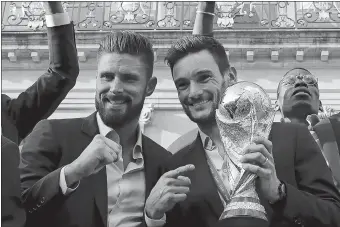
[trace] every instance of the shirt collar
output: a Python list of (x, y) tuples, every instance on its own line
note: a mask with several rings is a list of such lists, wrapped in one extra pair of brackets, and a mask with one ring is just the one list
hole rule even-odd
[(216, 147), (214, 143), (209, 136), (208, 136), (203, 132), (199, 129), (200, 138), (201, 138), (203, 146), (205, 150), (210, 150), (210, 151), (215, 149)]
[[(142, 150), (142, 132), (140, 127), (138, 123), (137, 131), (138, 129), (138, 134), (137, 141), (135, 145), (133, 150), (133, 154), (132, 154), (134, 159), (143, 159)], [(104, 124), (98, 112), (97, 113), (96, 115), (98, 127), (99, 129), (99, 133), (104, 136), (106, 136), (109, 132), (113, 130), (113, 129)]]

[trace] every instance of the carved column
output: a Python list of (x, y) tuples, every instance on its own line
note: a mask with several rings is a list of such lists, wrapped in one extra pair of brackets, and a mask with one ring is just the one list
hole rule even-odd
[(149, 124), (151, 121), (152, 116), (153, 114), (154, 108), (154, 104), (147, 104), (149, 105), (145, 105), (142, 110), (139, 121), (142, 133), (143, 132), (144, 132), (145, 125)]

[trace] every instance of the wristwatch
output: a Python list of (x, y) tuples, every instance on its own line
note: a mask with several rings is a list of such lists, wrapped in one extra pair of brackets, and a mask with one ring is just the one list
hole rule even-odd
[(268, 201), (270, 202), (269, 203), (273, 205), (276, 204), (285, 199), (287, 194), (286, 193), (286, 186), (284, 182), (280, 181), (280, 185), (279, 183), (278, 189), (279, 199), (273, 202)]

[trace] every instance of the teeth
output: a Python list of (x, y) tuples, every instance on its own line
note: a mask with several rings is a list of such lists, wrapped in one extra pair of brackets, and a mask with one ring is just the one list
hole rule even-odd
[(207, 103), (209, 101), (202, 101), (200, 102), (192, 104), (195, 106), (195, 105), (199, 105)]
[(122, 100), (119, 100), (115, 101), (111, 101), (112, 104), (123, 104), (125, 102)]

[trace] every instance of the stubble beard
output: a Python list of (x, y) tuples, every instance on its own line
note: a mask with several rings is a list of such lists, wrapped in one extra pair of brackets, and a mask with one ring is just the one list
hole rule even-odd
[(117, 111), (111, 111), (106, 109), (104, 104), (96, 95), (95, 102), (95, 106), (101, 118), (105, 125), (112, 128), (122, 127), (132, 121), (139, 118), (141, 112), (143, 108), (145, 97), (142, 100), (142, 101), (134, 106), (129, 105), (126, 109), (121, 112)]

